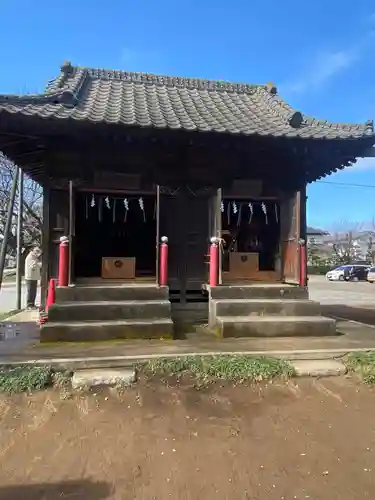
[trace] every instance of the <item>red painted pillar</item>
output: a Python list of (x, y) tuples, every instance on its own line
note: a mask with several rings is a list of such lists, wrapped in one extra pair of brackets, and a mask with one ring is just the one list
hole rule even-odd
[(211, 239), (210, 254), (210, 262), (209, 279), (209, 283), (210, 287), (214, 287), (218, 285), (218, 276), (219, 254), (219, 249), (218, 240), (216, 237), (212, 237)]
[(159, 285), (162, 286), (167, 286), (168, 280), (168, 239), (165, 235), (161, 238), (160, 251), (160, 264), (159, 281)]
[(55, 303), (55, 292), (56, 280), (54, 279), (50, 279), (49, 284), (47, 295), (46, 305), (45, 310), (47, 314), (48, 312), (48, 310), (51, 305)]
[(60, 238), (59, 255), (59, 264), (58, 285), (61, 286), (68, 286), (69, 276), (69, 239), (65, 236)]
[(299, 242), (300, 248), (300, 286), (303, 287), (307, 286), (307, 258), (306, 245), (305, 240), (301, 239)]

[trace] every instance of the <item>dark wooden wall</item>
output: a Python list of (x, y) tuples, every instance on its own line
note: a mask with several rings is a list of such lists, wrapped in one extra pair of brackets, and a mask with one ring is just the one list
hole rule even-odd
[(49, 256), (49, 266), (48, 271), (49, 277), (57, 277), (58, 273), (58, 259), (60, 238), (63, 236), (68, 236), (69, 232), (69, 193), (67, 190), (55, 189), (50, 189), (49, 212), (49, 228), (48, 226), (49, 244), (48, 248)]

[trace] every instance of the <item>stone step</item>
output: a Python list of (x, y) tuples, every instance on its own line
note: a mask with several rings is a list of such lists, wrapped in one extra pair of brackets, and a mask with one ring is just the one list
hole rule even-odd
[(70, 302), (56, 303), (51, 306), (48, 311), (48, 319), (52, 322), (79, 321), (94, 320), (105, 321), (127, 319), (137, 319), (170, 318), (171, 314), (171, 306), (169, 300), (160, 300), (138, 301), (134, 300), (132, 301), (104, 301)]
[(293, 360), (291, 363), (295, 371), (295, 375), (298, 377), (324, 377), (345, 375), (347, 373), (347, 369), (344, 363), (334, 359), (319, 359), (315, 360)]
[(241, 285), (220, 285), (216, 287), (212, 287), (210, 290), (210, 297), (215, 300), (228, 299), (260, 299), (264, 298), (273, 299), (308, 299), (308, 288), (284, 284), (263, 284), (255, 283), (257, 284)]
[(101, 341), (119, 339), (173, 339), (173, 324), (172, 319), (167, 319), (139, 320), (141, 319), (110, 321), (61, 322), (48, 322), (41, 326), (40, 337), (41, 342), (72, 342)]
[(320, 304), (316, 302), (305, 299), (230, 299), (224, 300), (212, 300), (210, 306), (210, 313), (213, 317), (220, 316), (264, 316), (269, 315), (292, 316), (313, 316), (321, 314)]
[(160, 287), (154, 284), (121, 284), (117, 283), (115, 284), (81, 285), (65, 287), (56, 287), (56, 303), (70, 302), (105, 301), (152, 300), (168, 300), (169, 296), (169, 292), (168, 287)]
[(134, 369), (124, 368), (121, 369), (108, 368), (104, 369), (88, 369), (78, 370), (73, 374), (72, 381), (72, 388), (76, 390), (83, 390), (99, 386), (114, 386), (120, 384), (123, 386), (128, 386), (136, 381), (136, 373)]
[(295, 336), (299, 337), (306, 336), (318, 337), (323, 336), (334, 336), (337, 334), (336, 329), (336, 323), (333, 319), (320, 316), (266, 316), (262, 317), (248, 316), (229, 317), (221, 316), (216, 318), (215, 332), (218, 336), (223, 338), (234, 337), (291, 337)]

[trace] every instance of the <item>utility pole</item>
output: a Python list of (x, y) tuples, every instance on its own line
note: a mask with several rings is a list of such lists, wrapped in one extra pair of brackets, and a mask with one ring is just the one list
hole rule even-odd
[(0, 291), (2, 285), (6, 254), (8, 243), (9, 235), (11, 227), (13, 215), (14, 203), (16, 195), (18, 179), (19, 170), (20, 169), (16, 168), (13, 178), (12, 183), (10, 197), (8, 205), (8, 210), (6, 222), (4, 230), (3, 238), (0, 255)]
[(16, 274), (16, 309), (19, 310), (21, 309), (22, 286), (22, 258), (23, 236), (23, 215), (24, 181), (24, 175), (22, 169), (18, 167), (19, 172), (18, 201), (17, 228), (17, 241)]

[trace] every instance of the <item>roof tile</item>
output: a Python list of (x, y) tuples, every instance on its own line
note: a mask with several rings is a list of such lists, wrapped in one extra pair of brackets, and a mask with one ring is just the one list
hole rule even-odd
[(342, 139), (359, 138), (374, 135), (372, 121), (362, 125), (338, 124), (308, 117), (288, 106), (277, 94), (276, 88), (272, 85), (252, 85), (188, 78), (165, 76), (109, 70), (72, 67), (71, 63), (64, 63), (59, 76), (48, 84), (45, 93), (37, 95), (0, 95), (0, 112), (48, 118), (81, 120), (147, 127), (226, 133), (248, 135), (265, 135), (308, 138)]

